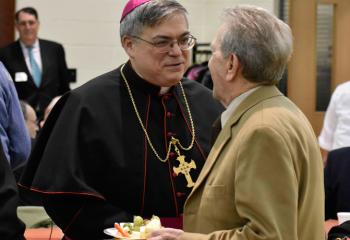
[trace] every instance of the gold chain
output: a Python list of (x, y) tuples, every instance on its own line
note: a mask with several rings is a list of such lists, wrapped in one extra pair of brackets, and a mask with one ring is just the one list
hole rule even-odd
[(127, 80), (123, 72), (123, 71), (125, 64), (121, 67), (121, 68), (120, 72), (125, 83), (134, 109), (135, 113), (145, 135), (148, 143), (155, 155), (161, 162), (165, 162), (168, 161), (170, 153), (172, 146), (174, 146), (175, 150), (179, 156), (179, 151), (177, 147), (178, 146), (183, 150), (187, 151), (191, 149), (192, 149), (194, 143), (195, 137), (195, 132), (194, 125), (191, 113), (183, 87), (181, 81), (179, 83), (187, 110), (190, 122), (192, 134), (192, 139), (190, 144), (188, 147), (184, 147), (177, 138), (172, 137), (169, 143), (167, 152), (166, 156), (163, 160), (155, 149), (153, 145), (149, 135), (142, 121), (138, 110), (129, 85)]

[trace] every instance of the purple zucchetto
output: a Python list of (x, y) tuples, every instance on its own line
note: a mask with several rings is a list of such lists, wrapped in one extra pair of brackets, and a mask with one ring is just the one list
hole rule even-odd
[(131, 12), (137, 7), (145, 3), (151, 1), (149, 0), (129, 0), (125, 6), (120, 20), (121, 23), (123, 19)]

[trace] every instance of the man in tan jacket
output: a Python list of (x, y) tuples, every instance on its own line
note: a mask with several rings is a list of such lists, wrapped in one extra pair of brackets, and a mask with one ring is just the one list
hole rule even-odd
[(192, 191), (185, 204), (184, 217), (184, 231), (175, 229), (165, 229), (151, 233), (150, 240), (170, 239), (271, 240), (324, 240), (323, 222), (324, 217), (323, 164), (317, 141), (312, 128), (303, 113), (275, 87), (281, 78), (292, 52), (292, 36), (290, 27), (263, 9), (251, 6), (239, 6), (225, 11), (224, 20), (211, 46), (213, 53), (209, 63), (214, 85), (213, 91), (214, 97), (222, 102), (227, 109), (221, 116), (222, 129), (213, 147)]

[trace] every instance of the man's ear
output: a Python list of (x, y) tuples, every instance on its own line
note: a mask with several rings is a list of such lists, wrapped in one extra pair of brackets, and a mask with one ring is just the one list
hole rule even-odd
[(227, 81), (233, 81), (231, 80), (235, 79), (239, 72), (240, 68), (240, 63), (238, 58), (235, 54), (231, 53), (228, 57), (227, 62)]
[(130, 58), (133, 58), (135, 53), (135, 49), (134, 42), (131, 38), (127, 36), (123, 36), (122, 39), (122, 46)]

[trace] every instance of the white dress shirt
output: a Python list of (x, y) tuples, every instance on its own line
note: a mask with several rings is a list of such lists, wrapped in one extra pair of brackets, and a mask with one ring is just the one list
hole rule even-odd
[[(34, 59), (38, 65), (42, 73), (42, 61), (40, 52), (40, 48), (38, 38), (33, 45), (32, 47), (32, 51), (34, 58)], [(31, 65), (30, 62), (28, 49), (26, 45), (20, 41), (20, 43), (25, 60), (25, 61), (30, 73), (32, 73)]]
[(253, 88), (245, 92), (233, 99), (226, 109), (221, 115), (221, 123), (222, 129), (232, 114), (240, 104), (242, 101), (259, 88), (261, 87), (259, 86), (254, 88)]
[(350, 81), (348, 81), (337, 86), (337, 87), (332, 95), (329, 105), (326, 112), (322, 131), (318, 139), (320, 147), (328, 151), (344, 147), (350, 146)]

